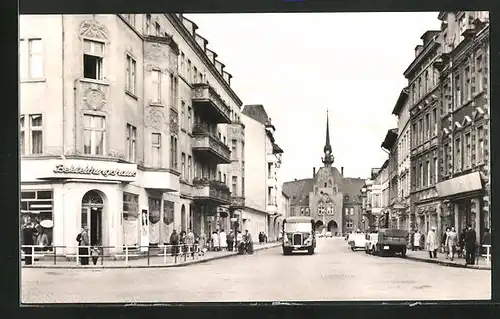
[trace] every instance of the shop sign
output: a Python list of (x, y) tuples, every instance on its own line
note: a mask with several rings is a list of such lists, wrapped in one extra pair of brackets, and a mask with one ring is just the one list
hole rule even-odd
[(111, 169), (106, 169), (98, 168), (94, 166), (90, 165), (85, 166), (85, 167), (77, 165), (66, 166), (63, 164), (58, 164), (53, 171), (54, 173), (59, 174), (72, 174), (95, 175), (101, 175), (105, 177), (111, 176), (128, 177), (135, 177), (137, 173), (136, 171), (127, 170), (123, 170), (115, 168)]

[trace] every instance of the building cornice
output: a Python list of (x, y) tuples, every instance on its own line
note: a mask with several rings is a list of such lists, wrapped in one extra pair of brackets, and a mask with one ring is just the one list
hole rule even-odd
[(234, 91), (225, 80), (222, 74), (218, 71), (213, 62), (211, 62), (207, 55), (200, 47), (195, 38), (191, 35), (183, 24), (181, 20), (174, 14), (164, 14), (167, 18), (186, 41), (190, 46), (193, 50), (206, 65), (210, 70), (214, 76), (218, 81), (234, 100), (239, 108), (244, 104)]
[(414, 72), (415, 70), (431, 52), (435, 49), (440, 46), (440, 43), (435, 40), (435, 38), (433, 38), (422, 51), (413, 61), (410, 65), (403, 73), (404, 77), (408, 79), (410, 74)]

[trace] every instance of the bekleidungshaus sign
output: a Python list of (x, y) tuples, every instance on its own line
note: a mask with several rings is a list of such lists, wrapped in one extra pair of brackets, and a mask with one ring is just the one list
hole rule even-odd
[(112, 176), (131, 177), (135, 177), (137, 173), (136, 171), (128, 170), (122, 170), (117, 168), (109, 169), (100, 168), (89, 165), (84, 166), (74, 165), (68, 167), (63, 164), (58, 164), (53, 171), (54, 173), (59, 174), (72, 174), (95, 175), (101, 175), (104, 177)]

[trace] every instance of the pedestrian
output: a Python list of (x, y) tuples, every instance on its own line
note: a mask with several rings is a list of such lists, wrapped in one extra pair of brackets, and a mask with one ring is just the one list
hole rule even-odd
[(473, 265), (475, 264), (476, 246), (477, 245), (476, 234), (475, 230), (474, 229), (473, 230), (471, 225), (469, 225), (465, 235), (465, 240), (466, 260), (466, 264)]
[(46, 232), (42, 226), (41, 225), (38, 229), (37, 241), (37, 245), (40, 247), (42, 251), (46, 251), (48, 248), (49, 244), (49, 240), (47, 235)]
[(194, 252), (195, 238), (194, 234), (191, 229), (188, 229), (188, 231), (185, 238), (185, 243), (187, 247), (187, 251), (189, 252), (190, 256), (194, 256)]
[(217, 231), (214, 231), (212, 234), (211, 238), (212, 244), (212, 250), (215, 251), (219, 251), (220, 248), (219, 235)]
[(263, 232), (261, 232), (263, 231), (259, 232), (258, 236), (259, 244), (262, 244), (263, 242)]
[(198, 243), (200, 252), (203, 257), (205, 255), (203, 254), (207, 251), (206, 244), (206, 236), (204, 232), (202, 232), (199, 237)]
[(250, 233), (247, 228), (247, 230), (245, 230), (245, 234), (243, 239), (244, 239), (246, 250), (248, 254), (253, 254), (253, 242), (252, 237)]
[(446, 245), (448, 248), (449, 256), (451, 261), (453, 261), (456, 250), (458, 240), (458, 236), (456, 232), (454, 227), (451, 227), (450, 231), (448, 233), (446, 241)]
[(100, 250), (98, 246), (93, 246), (91, 249), (91, 256), (93, 264), (94, 265), (96, 265), (100, 255)]
[(465, 258), (465, 239), (467, 230), (465, 227), (461, 232), (459, 236), (459, 254), (458, 252), (459, 258)]
[(436, 236), (436, 228), (433, 226), (429, 232), (427, 236), (427, 249), (429, 253), (430, 258), (437, 258), (438, 242)]
[(182, 252), (182, 254), (185, 254), (187, 250), (186, 241), (186, 232), (187, 231), (183, 230), (180, 232), (179, 239), (179, 244), (180, 252)]
[(234, 243), (234, 234), (233, 230), (231, 230), (227, 237), (228, 252), (229, 251), (233, 251)]
[(238, 231), (236, 235), (236, 247), (240, 247), (238, 246), (242, 243), (243, 237), (243, 236), (241, 232), (242, 231)]
[(446, 257), (447, 260), (448, 258), (448, 248), (446, 244), (447, 240), (447, 237), (451, 229), (450, 227), (446, 227), (446, 229), (441, 238), (441, 242), (442, 252), (445, 253)]
[(85, 225), (82, 229), (81, 233), (77, 236), (77, 240), (79, 239), (79, 248), (80, 261), (81, 265), (89, 265), (89, 258), (90, 254), (89, 249), (90, 242), (88, 232), (88, 226)]
[(223, 250), (227, 250), (227, 236), (224, 230), (225, 229), (221, 229), (220, 234), (219, 232), (220, 249)]
[(414, 234), (413, 243), (413, 250), (415, 250), (419, 251), (420, 249), (421, 234), (419, 230), (417, 229)]
[(170, 237), (170, 244), (172, 247), (171, 253), (172, 251), (172, 256), (176, 256), (178, 255), (179, 247), (179, 235), (175, 229), (174, 229)]
[[(484, 231), (484, 233), (482, 239), (482, 245), (487, 245), (491, 246), (491, 232), (490, 234), (489, 228), (485, 228)], [(483, 247), (483, 254), (486, 254), (487, 252), (487, 247)], [(490, 255), (491, 253), (491, 247), (490, 248)]]
[[(24, 220), (24, 224), (22, 227), (22, 245), (27, 246), (31, 246), (35, 245), (35, 240), (34, 240), (36, 232), (36, 229), (34, 224), (32, 221), (30, 216), (26, 216)], [(25, 262), (25, 265), (31, 265), (33, 260), (33, 252), (32, 247), (23, 247), (23, 250), (25, 254), (24, 258)]]

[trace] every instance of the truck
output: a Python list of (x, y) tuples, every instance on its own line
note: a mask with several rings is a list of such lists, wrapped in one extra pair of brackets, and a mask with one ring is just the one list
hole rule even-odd
[(313, 255), (316, 247), (315, 227), (313, 218), (297, 216), (286, 218), (283, 222), (282, 230), (283, 236), (283, 241), (282, 245), (283, 255), (288, 255), (298, 251), (307, 251), (308, 254)]
[(379, 229), (377, 233), (378, 237), (375, 245), (375, 249), (371, 252), (380, 256), (399, 254), (403, 257), (406, 257), (406, 253), (409, 236), (409, 232), (406, 230), (398, 229), (394, 229), (382, 228), (384, 229)]

